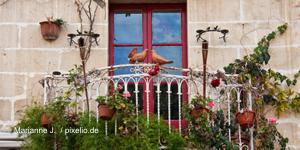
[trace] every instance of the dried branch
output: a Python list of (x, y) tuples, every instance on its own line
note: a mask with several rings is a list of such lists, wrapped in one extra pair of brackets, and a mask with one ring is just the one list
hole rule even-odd
[(80, 22), (80, 32), (83, 32), (83, 27), (82, 22), (83, 24), (82, 15), (82, 10), (83, 6), (81, 6), (81, 2), (79, 0), (75, 0), (75, 4), (77, 5), (77, 9), (78, 15)]
[[(79, 0), (75, 0), (75, 4), (77, 5), (77, 11), (79, 16), (81, 28), (80, 31), (81, 33), (86, 32), (86, 34), (91, 35), (93, 34), (93, 28), (95, 20), (96, 13), (98, 9), (98, 5), (97, 4), (94, 10), (92, 10), (92, 0), (88, 0), (83, 3)], [(88, 87), (87, 78), (86, 65), (88, 60), (90, 56), (92, 45), (93, 41), (92, 36), (87, 36), (86, 39), (79, 39), (81, 40), (79, 45), (81, 62), (83, 70), (84, 84), (84, 88), (86, 100), (87, 110), (89, 113), (89, 104)], [(88, 19), (89, 26), (87, 31), (83, 31), (83, 25), (82, 12), (83, 10)], [(87, 8), (85, 7), (87, 4)]]

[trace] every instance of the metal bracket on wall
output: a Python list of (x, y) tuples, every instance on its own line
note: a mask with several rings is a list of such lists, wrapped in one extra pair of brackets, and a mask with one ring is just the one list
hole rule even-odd
[(217, 26), (215, 26), (215, 27), (211, 29), (209, 26), (206, 30), (204, 30), (200, 29), (196, 31), (197, 33), (196, 38), (197, 36), (197, 40), (198, 42), (200, 38), (201, 39), (204, 41), (206, 41), (203, 37), (202, 39), (202, 35), (207, 32), (220, 32), (220, 33), (224, 35), (220, 37), (219, 37), (221, 40), (221, 37), (226, 44), (226, 36), (229, 32), (229, 30), (225, 29), (221, 29)]

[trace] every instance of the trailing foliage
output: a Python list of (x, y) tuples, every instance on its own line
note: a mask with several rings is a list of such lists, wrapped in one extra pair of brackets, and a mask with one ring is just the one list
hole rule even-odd
[(294, 111), (299, 112), (300, 104), (300, 95), (292, 90), (291, 91), (292, 86), (296, 85), (297, 81), (296, 79), (299, 77), (300, 71), (296, 74), (295, 73), (294, 79), (290, 79), (286, 76), (282, 74), (271, 69), (265, 69), (264, 66), (268, 64), (271, 57), (269, 51), (270, 44), (273, 39), (277, 36), (283, 34), (287, 29), (287, 24), (283, 24), (277, 28), (277, 30), (270, 33), (262, 38), (258, 43), (258, 46), (254, 50), (253, 54), (247, 55), (241, 59), (237, 59), (232, 63), (223, 68), (227, 74), (238, 74), (239, 79), (239, 83), (244, 84), (248, 84), (249, 82), (249, 87), (256, 87), (257, 91), (256, 104), (261, 105), (270, 104), (276, 108), (277, 115), (280, 115), (280, 113), (290, 109)]
[[(258, 149), (275, 149), (278, 143), (281, 150), (285, 150), (289, 139), (283, 137), (278, 131), (276, 127), (276, 123), (272, 123), (267, 121), (265, 117), (265, 106), (270, 105), (275, 107), (276, 113), (279, 116), (283, 112), (290, 110), (297, 112), (299, 112), (300, 102), (300, 94), (292, 90), (293, 86), (296, 85), (297, 81), (296, 79), (299, 77), (300, 71), (294, 75), (294, 79), (290, 79), (286, 76), (282, 74), (271, 69), (267, 69), (263, 66), (268, 64), (271, 57), (269, 51), (270, 44), (275, 37), (283, 34), (287, 29), (287, 24), (283, 24), (277, 28), (277, 30), (270, 33), (262, 38), (254, 50), (253, 54), (248, 55), (240, 59), (236, 59), (235, 62), (228, 65), (224, 69), (227, 74), (238, 74), (238, 83), (244, 85), (243, 91), (247, 91), (250, 90), (254, 93), (252, 98), (255, 102), (253, 108), (256, 113), (255, 134), (254, 136), (255, 140), (255, 147)], [(248, 103), (245, 100), (247, 97), (242, 91), (242, 104)], [(243, 130), (242, 134), (248, 132), (247, 130)], [(248, 108), (242, 105), (245, 110)]]
[(255, 143), (257, 149), (275, 149), (277, 148), (275, 144), (275, 143), (279, 143), (279, 146), (280, 150), (285, 150), (288, 142), (288, 138), (284, 138), (278, 131), (276, 127), (276, 123), (271, 123), (265, 118), (261, 118), (259, 121), (259, 126), (257, 126), (256, 133), (255, 132), (256, 136)]

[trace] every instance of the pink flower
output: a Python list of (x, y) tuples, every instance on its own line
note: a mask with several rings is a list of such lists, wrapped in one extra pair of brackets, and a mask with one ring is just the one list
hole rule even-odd
[(213, 101), (209, 101), (211, 102), (208, 102), (207, 106), (208, 104), (208, 108), (209, 106), (211, 108), (215, 106), (213, 105), (215, 105)]
[(276, 118), (269, 118), (267, 119), (269, 123), (276, 124), (277, 120)]
[(119, 84), (117, 88), (118, 92), (119, 91), (123, 90), (123, 86)]
[(123, 97), (127, 98), (130, 97), (131, 97), (131, 96), (130, 92), (126, 91), (123, 92)]

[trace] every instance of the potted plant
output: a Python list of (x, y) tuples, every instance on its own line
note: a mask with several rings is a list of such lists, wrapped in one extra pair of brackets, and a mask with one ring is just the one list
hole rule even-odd
[(247, 127), (252, 127), (254, 123), (255, 119), (255, 112), (251, 110), (241, 110), (241, 111), (236, 113), (236, 118), (237, 124), (238, 122), (240, 126), (244, 128)]
[(98, 111), (100, 119), (106, 120), (110, 120), (114, 115), (116, 111), (120, 110), (124, 110), (127, 109), (129, 104), (127, 98), (130, 97), (130, 93), (127, 91), (126, 91), (122, 94), (117, 90), (113, 92), (111, 96), (105, 97), (107, 96), (98, 96), (95, 100), (99, 103), (98, 107)]
[(47, 117), (46, 113), (44, 113), (41, 115), (41, 119), (40, 119), (42, 127), (47, 128), (49, 128), (50, 124), (50, 122), (48, 116)]
[(277, 129), (276, 127), (277, 123), (276, 124), (277, 119), (273, 118), (269, 118), (261, 117), (261, 118), (257, 120), (259, 125), (257, 128), (256, 133), (254, 139), (255, 137), (254, 143), (256, 148), (259, 149), (278, 149), (285, 150), (287, 146), (288, 140), (288, 138), (283, 137)]
[(204, 98), (203, 96), (199, 95), (195, 96), (197, 97), (192, 98), (191, 105), (193, 106), (191, 106), (192, 108), (190, 112), (191, 116), (195, 119), (196, 119), (205, 114), (208, 114), (209, 113), (209, 109), (206, 107), (213, 107), (213, 103), (212, 99), (208, 98)]
[(45, 40), (50, 40), (48, 41), (56, 40), (58, 37), (61, 30), (61, 24), (62, 26), (65, 22), (64, 20), (60, 18), (54, 19), (52, 18), (54, 17), (47, 17), (47, 21), (40, 22), (41, 32), (42, 35)]

